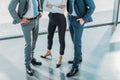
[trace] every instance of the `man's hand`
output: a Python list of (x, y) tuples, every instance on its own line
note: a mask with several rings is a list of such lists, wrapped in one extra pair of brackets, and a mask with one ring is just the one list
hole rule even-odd
[(28, 24), (30, 21), (26, 18), (22, 17), (24, 18), (22, 18), (20, 23)]
[(41, 11), (39, 14), (39, 18), (41, 18), (43, 13)]
[(83, 25), (85, 21), (81, 18), (77, 19), (77, 22), (78, 20), (80, 24)]
[(50, 8), (54, 7), (50, 4), (45, 5), (49, 8)]
[(58, 8), (64, 9), (65, 7), (65, 5), (62, 5), (58, 6)]

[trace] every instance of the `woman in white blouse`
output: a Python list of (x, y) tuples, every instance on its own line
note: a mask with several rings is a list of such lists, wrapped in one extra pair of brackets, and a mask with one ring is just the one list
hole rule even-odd
[(64, 15), (65, 8), (67, 0), (44, 0), (43, 8), (44, 10), (49, 12), (48, 16), (49, 16), (48, 32), (48, 43), (47, 52), (43, 55), (40, 57), (45, 58), (48, 56), (51, 56), (51, 52), (53, 41), (54, 33), (57, 26), (58, 28), (58, 34), (59, 38), (60, 48), (59, 55), (60, 53), (59, 58), (57, 62), (56, 67), (56, 68), (60, 67), (62, 62), (62, 58), (64, 54), (65, 46), (65, 38), (66, 24), (66, 19)]

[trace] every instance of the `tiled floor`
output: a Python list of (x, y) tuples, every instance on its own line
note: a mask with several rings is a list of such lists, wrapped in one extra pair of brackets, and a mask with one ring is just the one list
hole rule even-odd
[(42, 62), (43, 65), (41, 66), (32, 66), (35, 72), (34, 76), (31, 77), (29, 76), (25, 73), (24, 62), (24, 56), (23, 52), (24, 48), (24, 38), (12, 39), (8, 40), (4, 40), (0, 41), (0, 80), (120, 80), (120, 42), (111, 42), (112, 39), (114, 35), (112, 37), (112, 26), (104, 26), (102, 27), (86, 29), (85, 28), (84, 33), (82, 39), (83, 45), (82, 49), (83, 53), (83, 62), (81, 63), (79, 68), (80, 70), (78, 74), (76, 76), (69, 78), (66, 77), (66, 73), (70, 70), (71, 66), (72, 65), (67, 64), (67, 61), (73, 58), (73, 44), (72, 44), (69, 32), (66, 32), (66, 45), (65, 54), (63, 60), (63, 62), (61, 68), (56, 69), (55, 67), (58, 56), (59, 48), (58, 38), (58, 34), (55, 34), (53, 47), (52, 52), (53, 57), (52, 60), (49, 60), (41, 59), (39, 56), (45, 53), (47, 45), (47, 35), (40, 35), (38, 40), (35, 52), (35, 56), (38, 60)]

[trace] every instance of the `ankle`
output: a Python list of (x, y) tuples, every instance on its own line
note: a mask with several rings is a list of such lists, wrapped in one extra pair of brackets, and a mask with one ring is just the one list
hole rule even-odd
[(51, 50), (47, 50), (45, 54), (43, 55), (45, 56), (47, 56), (51, 55)]
[(60, 55), (58, 60), (57, 64), (61, 64), (62, 62), (62, 57), (64, 56)]
[(60, 55), (59, 58), (61, 61), (63, 57), (63, 55)]
[(46, 54), (49, 55), (51, 54), (51, 50), (47, 50)]

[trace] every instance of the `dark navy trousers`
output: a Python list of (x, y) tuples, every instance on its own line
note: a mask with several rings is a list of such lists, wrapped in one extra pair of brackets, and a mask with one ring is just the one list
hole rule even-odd
[(73, 67), (78, 67), (79, 65), (78, 66), (79, 62), (79, 61), (82, 57), (82, 52), (81, 47), (82, 49), (81, 40), (84, 27), (84, 23), (82, 26), (79, 22), (80, 21), (76, 21), (77, 19), (77, 18), (69, 16), (68, 17), (68, 23), (70, 31), (71, 36), (74, 46), (74, 54)]

